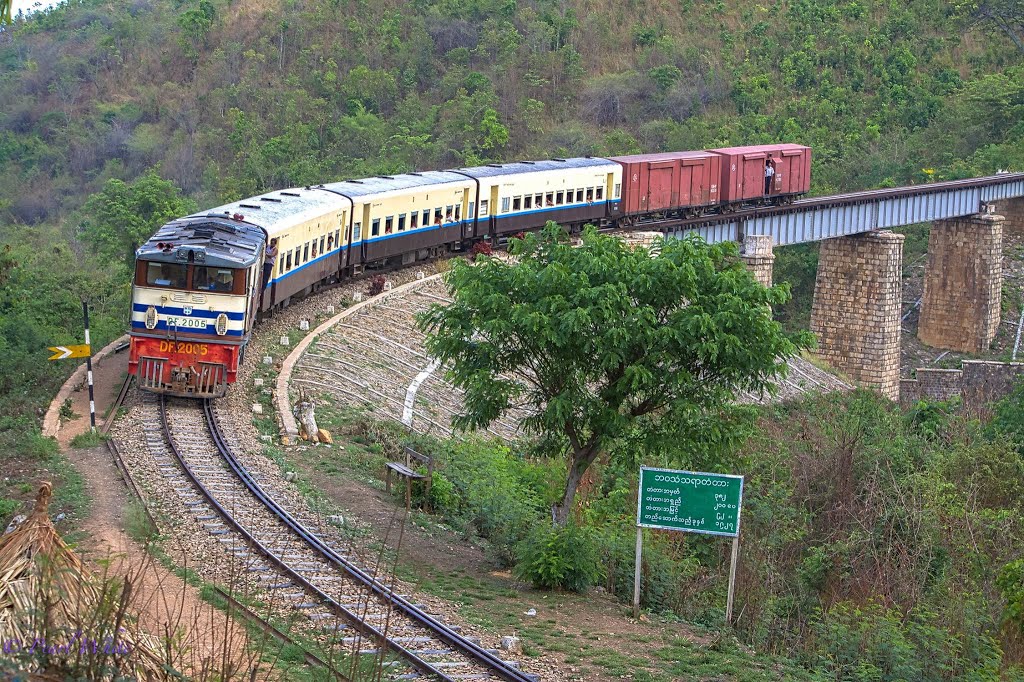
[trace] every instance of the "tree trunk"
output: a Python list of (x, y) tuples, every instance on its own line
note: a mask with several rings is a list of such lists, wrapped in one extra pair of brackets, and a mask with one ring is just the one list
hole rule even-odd
[(314, 443), (318, 442), (318, 434), (319, 430), (315, 418), (315, 401), (308, 397), (301, 391), (299, 398), (294, 410), (297, 420), (300, 424), (304, 435), (306, 439)]
[(553, 520), (556, 526), (565, 526), (573, 507), (576, 493), (582, 479), (589, 467), (597, 457), (598, 451), (596, 447), (573, 453), (572, 461), (569, 468), (565, 489), (562, 501), (553, 506)]

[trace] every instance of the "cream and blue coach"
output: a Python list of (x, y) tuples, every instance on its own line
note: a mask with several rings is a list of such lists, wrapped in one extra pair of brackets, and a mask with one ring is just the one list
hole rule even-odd
[(477, 185), (476, 191), (478, 199), (472, 236), (495, 238), (541, 227), (550, 219), (573, 231), (588, 223), (600, 224), (604, 220), (611, 220), (621, 215), (622, 168), (620, 164), (604, 159), (587, 157), (536, 161), (526, 161), (458, 169), (457, 173), (473, 178)]

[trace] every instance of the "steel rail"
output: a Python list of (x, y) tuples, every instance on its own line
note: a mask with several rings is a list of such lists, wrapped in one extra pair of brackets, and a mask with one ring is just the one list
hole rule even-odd
[(229, 593), (217, 585), (212, 588), (216, 594), (227, 602), (228, 606), (227, 610), (230, 616), (232, 609), (236, 609), (244, 619), (253, 624), (265, 633), (270, 635), (278, 641), (287, 644), (299, 647), (302, 651), (303, 657), (307, 664), (319, 666), (331, 673), (340, 682), (354, 682), (352, 680), (315, 654), (302, 647), (267, 620), (263, 618), (236, 599)]
[[(431, 675), (445, 682), (455, 682), (456, 678), (452, 678), (405, 647), (388, 639), (385, 633), (371, 625), (347, 607), (338, 602), (302, 576), (256, 538), (236, 520), (230, 512), (221, 505), (207, 488), (199, 480), (181, 453), (171, 434), (167, 418), (166, 399), (162, 394), (159, 402), (161, 419), (164, 435), (171, 450), (189, 479), (207, 501), (225, 520), (238, 533), (253, 547), (295, 583), (316, 596), (363, 634), (367, 635), (380, 642), (383, 650), (389, 649), (397, 654), (419, 672)], [(218, 430), (214, 443), (220, 448), (223, 441)], [(211, 437), (217, 428), (209, 421)]]
[(127, 374), (114, 401), (100, 430), (101, 435), (106, 435), (112, 426), (116, 418), (117, 414), (126, 397), (133, 379), (135, 375)]
[(404, 615), (424, 628), (434, 633), (437, 638), (471, 659), (483, 664), (493, 672), (509, 682), (536, 682), (537, 678), (512, 666), (482, 647), (461, 636), (402, 597), (351, 562), (336, 553), (315, 534), (308, 530), (264, 492), (248, 471), (238, 462), (223, 436), (210, 400), (203, 400), (203, 406), (216, 443), (229, 465), (252, 493), (276, 516), (323, 556), (340, 567), (379, 597), (393, 605)]

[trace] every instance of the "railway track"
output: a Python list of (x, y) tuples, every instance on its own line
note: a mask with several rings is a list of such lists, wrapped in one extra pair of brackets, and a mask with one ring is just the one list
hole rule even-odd
[(535, 682), (540, 678), (529, 674), (444, 623), (396, 591), (393, 584), (360, 567), (344, 549), (310, 529), (314, 521), (299, 519), (277, 503), (235, 456), (221, 430), (214, 406), (209, 402), (167, 400), (148, 394), (142, 396), (142, 425), (145, 444), (169, 487), (204, 529), (222, 544), (239, 576), (239, 583), (251, 585), (254, 598), (286, 612), (298, 629), (332, 655), (327, 662), (341, 680), (346, 678), (338, 670), (353, 678), (379, 679), (372, 670), (382, 670), (384, 679), (427, 680), (505, 680), (509, 682)]

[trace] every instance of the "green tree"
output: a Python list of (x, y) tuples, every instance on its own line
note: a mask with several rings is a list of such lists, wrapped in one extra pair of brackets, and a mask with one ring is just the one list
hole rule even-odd
[(181, 196), (178, 188), (171, 182), (163, 179), (152, 169), (130, 184), (118, 179), (108, 180), (101, 191), (91, 196), (83, 208), (85, 218), (82, 223), (82, 236), (106, 258), (128, 264), (133, 262), (135, 250), (150, 237), (158, 227), (172, 219), (186, 215), (197, 210), (195, 202)]
[(735, 244), (709, 245), (696, 238), (667, 241), (656, 255), (588, 229), (579, 248), (573, 247), (562, 229), (550, 221), (542, 233), (511, 242), (516, 262), (480, 257), (474, 265), (456, 260), (447, 278), (455, 302), (430, 309), (420, 320), (430, 355), (441, 361), (454, 384), (465, 391), (465, 410), (453, 422), (462, 429), (485, 427), (516, 406), (527, 410), (524, 428), (560, 443), (569, 463), (564, 495), (555, 508), (555, 521), (562, 526), (569, 517), (579, 483), (590, 465), (617, 439), (629, 435), (653, 450), (668, 447), (678, 452), (680, 442), (700, 445), (725, 442), (743, 425), (732, 402), (738, 390), (765, 391), (786, 368), (786, 358), (810, 342), (806, 333), (787, 337), (771, 318), (769, 306), (784, 303), (789, 291), (784, 287), (766, 288), (757, 283), (736, 256)]

